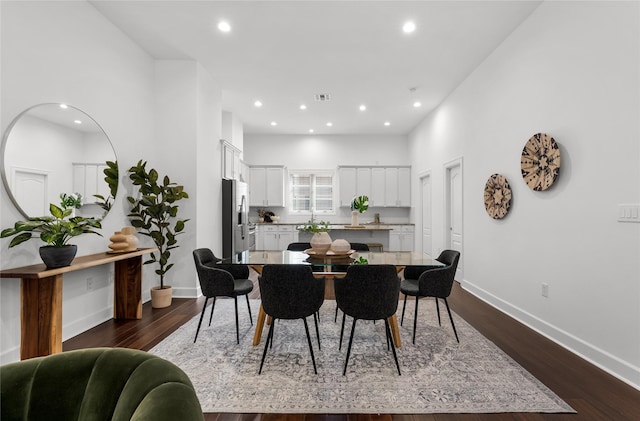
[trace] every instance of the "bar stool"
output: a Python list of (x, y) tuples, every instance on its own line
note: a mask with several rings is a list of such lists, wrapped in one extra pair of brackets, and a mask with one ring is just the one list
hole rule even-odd
[[(381, 243), (367, 243), (367, 245), (371, 251), (376, 251), (383, 252), (383, 244)], [(375, 250), (372, 249), (377, 249)]]

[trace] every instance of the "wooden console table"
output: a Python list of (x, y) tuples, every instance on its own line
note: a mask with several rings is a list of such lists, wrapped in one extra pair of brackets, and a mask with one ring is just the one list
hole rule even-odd
[(114, 319), (140, 319), (142, 315), (141, 287), (142, 283), (142, 255), (154, 252), (157, 248), (145, 248), (136, 251), (116, 254), (106, 252), (77, 257), (70, 266), (52, 269), (47, 269), (43, 263), (0, 271), (0, 278), (21, 278), (21, 336), (20, 359), (25, 359), (62, 352), (62, 288), (63, 274), (114, 262)]

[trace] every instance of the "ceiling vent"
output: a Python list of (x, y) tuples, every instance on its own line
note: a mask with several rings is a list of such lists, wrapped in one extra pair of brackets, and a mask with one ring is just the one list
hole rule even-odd
[(331, 95), (329, 94), (323, 93), (325, 94), (316, 94), (314, 95), (315, 101), (318, 101), (323, 102), (328, 101), (331, 99)]

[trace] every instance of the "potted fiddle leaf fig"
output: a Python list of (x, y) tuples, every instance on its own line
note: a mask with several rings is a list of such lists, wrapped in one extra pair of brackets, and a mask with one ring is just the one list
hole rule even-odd
[(49, 209), (51, 216), (32, 217), (25, 221), (19, 221), (15, 223), (13, 228), (4, 229), (0, 234), (0, 238), (13, 237), (9, 245), (9, 249), (34, 237), (34, 233), (39, 233), (39, 238), (47, 244), (39, 249), (40, 256), (48, 268), (53, 268), (69, 266), (77, 253), (77, 245), (67, 244), (71, 238), (84, 234), (90, 233), (103, 236), (95, 230), (101, 228), (100, 219), (77, 216), (72, 216), (73, 211), (82, 205), (80, 194), (72, 195), (63, 194), (59, 195), (61, 200), (60, 206), (51, 203)]
[(118, 178), (119, 174), (117, 161), (106, 161), (106, 167), (103, 171), (104, 175), (105, 175), (104, 180), (107, 184), (109, 189), (109, 194), (106, 198), (104, 195), (96, 194), (92, 195), (99, 200), (95, 203), (100, 206), (106, 213), (111, 209), (114, 200), (117, 193), (118, 183)]
[(150, 254), (150, 259), (143, 264), (158, 264), (155, 272), (159, 277), (160, 285), (151, 289), (152, 307), (157, 308), (167, 307), (171, 304), (172, 294), (172, 287), (164, 284), (165, 275), (174, 265), (171, 261), (171, 251), (178, 247), (177, 236), (184, 233), (185, 223), (190, 219), (177, 219), (179, 207), (176, 202), (189, 197), (183, 186), (172, 182), (168, 176), (160, 177), (155, 169), (146, 170), (147, 161), (140, 160), (136, 165), (131, 167), (128, 172), (133, 185), (138, 187), (139, 197), (127, 197), (131, 207), (129, 215), (131, 224), (139, 230), (140, 234), (150, 237), (159, 251)]

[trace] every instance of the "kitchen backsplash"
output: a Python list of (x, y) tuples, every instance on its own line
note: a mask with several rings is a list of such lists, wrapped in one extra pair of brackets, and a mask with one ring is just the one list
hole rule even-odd
[[(402, 223), (410, 223), (410, 208), (379, 208), (371, 207), (364, 213), (359, 215), (359, 223), (363, 224), (374, 222), (376, 212), (380, 215), (380, 222), (393, 224)], [(279, 217), (278, 223), (303, 223), (311, 219), (311, 214), (290, 214), (287, 208), (279, 207), (265, 208), (251, 207), (249, 217), (250, 222), (258, 223), (258, 209), (266, 209), (272, 212)], [(315, 214), (313, 218), (317, 221), (327, 221), (334, 224), (351, 224), (351, 212), (350, 208), (344, 207), (337, 210), (336, 214), (331, 215), (325, 214)]]

